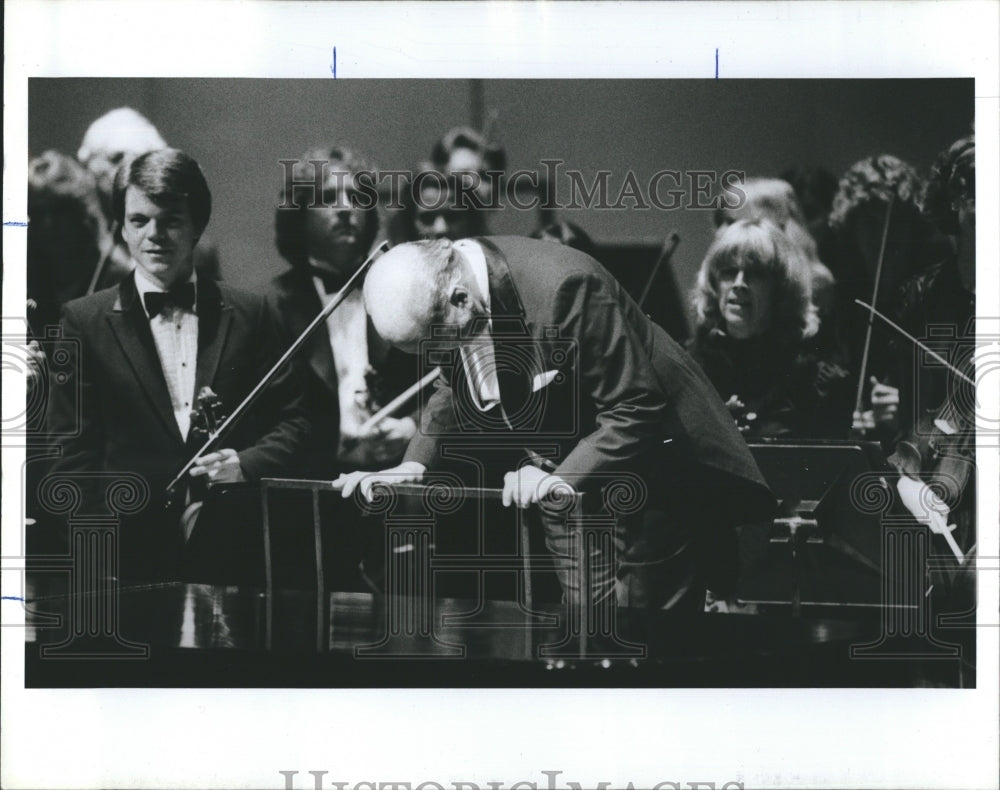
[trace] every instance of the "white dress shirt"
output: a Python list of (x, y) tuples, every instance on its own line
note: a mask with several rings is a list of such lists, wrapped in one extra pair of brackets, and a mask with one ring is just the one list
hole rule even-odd
[[(362, 457), (366, 451), (366, 443), (354, 444), (351, 440), (358, 436), (361, 425), (371, 416), (370, 397), (366, 377), (370, 362), (368, 353), (367, 318), (361, 289), (353, 289), (339, 306), (326, 320), (329, 339), (337, 375), (341, 441), (338, 450), (338, 459), (343, 462), (364, 463), (371, 459)], [(314, 275), (313, 282), (321, 302), (325, 306), (334, 299), (335, 293), (328, 294), (321, 279)]]
[[(189, 310), (173, 306), (166, 308), (150, 320), (150, 327), (168, 389), (174, 414), (181, 436), (186, 440), (189, 431), (194, 394), (198, 347), (198, 318), (195, 309)], [(141, 304), (148, 318), (144, 297), (146, 293), (167, 291), (160, 284), (147, 275), (140, 265), (135, 267), (135, 281)], [(196, 275), (192, 272), (189, 282), (196, 284)]]

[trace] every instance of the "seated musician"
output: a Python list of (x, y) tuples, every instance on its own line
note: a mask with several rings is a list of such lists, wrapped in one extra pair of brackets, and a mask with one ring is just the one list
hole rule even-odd
[(700, 268), (693, 297), (697, 323), (690, 350), (729, 407), (741, 431), (748, 438), (783, 435), (806, 438), (844, 438), (851, 424), (851, 385), (844, 369), (828, 358), (814, 342), (820, 320), (811, 299), (808, 260), (778, 227), (766, 219), (743, 220), (721, 227)]
[[(967, 553), (975, 543), (975, 395), (971, 381), (976, 377), (971, 354), (975, 348), (975, 141), (971, 135), (957, 141), (937, 157), (920, 201), (925, 218), (948, 240), (948, 250), (907, 281), (902, 290), (900, 324), (909, 334), (933, 346), (953, 368), (938, 363), (901, 337), (902, 353), (907, 363), (900, 408), (901, 435), (889, 460), (908, 480), (909, 500), (915, 504), (917, 517), (925, 520), (930, 515), (922, 504), (917, 485), (932, 484), (940, 501), (937, 529), (954, 527), (954, 544)], [(938, 534), (942, 553), (951, 554), (942, 533)]]
[[(469, 207), (467, 216), (461, 216), (465, 209), (460, 200), (456, 208), (460, 215), (448, 219), (449, 229), (443, 233), (429, 223), (430, 217), (418, 217), (418, 226), (421, 230), (421, 238), (438, 238), (443, 237), (455, 240), (489, 233), (487, 225), (488, 213), (477, 206), (494, 204), (494, 199), (499, 193), (506, 164), (506, 156), (503, 149), (490, 141), (487, 136), (467, 127), (454, 127), (444, 134), (433, 146), (430, 161), (431, 168), (447, 177), (454, 184), (461, 181), (465, 187), (471, 187), (476, 202)], [(422, 199), (421, 206), (435, 205)]]
[(199, 458), (172, 498), (165, 489), (204, 443), (192, 428), (196, 397), (202, 387), (211, 387), (228, 413), (250, 393), (280, 354), (275, 323), (264, 299), (197, 275), (192, 254), (211, 214), (211, 194), (198, 162), (180, 150), (164, 149), (139, 156), (117, 172), (112, 198), (114, 214), (135, 269), (118, 285), (66, 304), (61, 323), (68, 353), (79, 348), (79, 365), (63, 377), (52, 377), (46, 427), (58, 439), (60, 453), (52, 473), (76, 475), (83, 492), (79, 515), (106, 513), (106, 485), (90, 473), (141, 477), (148, 487), (149, 499), (142, 511), (124, 521), (117, 532), (121, 577), (132, 580), (191, 579), (218, 570), (221, 576), (246, 546), (260, 546), (260, 531), (238, 518), (222, 519), (232, 542), (210, 548), (211, 525), (199, 521), (189, 535), (181, 525), (181, 516), (199, 496), (199, 486), (254, 480), (280, 474), (293, 460), (308, 429), (297, 386), (288, 372), (279, 376), (215, 449)]
[(827, 249), (827, 235), (829, 231), (827, 220), (833, 205), (833, 200), (838, 190), (838, 179), (824, 167), (794, 165), (780, 174), (780, 178), (792, 187), (801, 211), (801, 222), (815, 242), (820, 260), (824, 260), (824, 255)]
[(100, 256), (107, 232), (93, 175), (70, 156), (50, 149), (29, 162), (28, 190), (27, 289), (29, 322), (33, 336), (43, 337), (45, 327), (57, 325), (63, 304), (86, 293), (91, 276)]
[(412, 181), (405, 185), (401, 202), (402, 209), (391, 214), (389, 232), (394, 243), (445, 238), (456, 240), (485, 234), (487, 230), (487, 211), (484, 207), (490, 205), (490, 196), (481, 189), (474, 189), (477, 174), (461, 173), (451, 174), (440, 171), (427, 163), (419, 167)]
[(894, 156), (885, 154), (864, 159), (852, 165), (842, 177), (829, 220), (830, 225), (828, 264), (836, 280), (836, 300), (830, 330), (849, 361), (849, 368), (861, 375), (862, 362), (866, 362), (862, 407), (855, 419), (855, 429), (882, 442), (887, 451), (898, 432), (899, 388), (904, 373), (898, 363), (909, 350), (901, 348), (896, 338), (877, 326), (867, 340), (867, 313), (853, 301), (857, 298), (871, 305), (875, 294), (875, 307), (895, 321), (899, 318), (901, 287), (914, 274), (939, 258), (948, 246), (921, 213), (917, 202), (923, 185), (913, 167)]
[(821, 262), (816, 242), (806, 227), (804, 214), (794, 190), (788, 182), (772, 178), (749, 178), (740, 186), (745, 198), (739, 207), (730, 208), (723, 202), (714, 213), (716, 228), (730, 224), (740, 219), (767, 219), (783, 230), (790, 241), (798, 248), (805, 261), (813, 303), (824, 317), (832, 308), (834, 280), (830, 270)]
[[(102, 248), (102, 238), (106, 231), (93, 176), (73, 158), (54, 150), (48, 150), (28, 163), (28, 213), (26, 283), (28, 334), (26, 365), (27, 402), (32, 403), (44, 392), (46, 364), (44, 339), (48, 330), (57, 326), (63, 304), (85, 293)], [(43, 475), (51, 460), (45, 447), (29, 447), (26, 451), (29, 472), (33, 477)], [(33, 529), (28, 532), (30, 554), (61, 552), (65, 548), (56, 542), (45, 552), (38, 541), (53, 541), (55, 536)], [(29, 519), (38, 520), (37, 490), (30, 485), (25, 492), (25, 514)], [(44, 431), (44, 409), (33, 410), (31, 430)]]
[[(313, 479), (332, 479), (345, 470), (377, 469), (398, 463), (416, 429), (416, 396), (366, 428), (375, 414), (417, 381), (417, 358), (394, 349), (376, 334), (365, 311), (360, 288), (355, 288), (327, 319), (326, 325), (311, 336), (294, 361), (307, 388), (307, 401), (314, 428), (298, 458), (294, 473)], [(346, 145), (310, 149), (287, 172), (275, 217), (276, 246), (290, 268), (272, 280), (271, 295), (285, 347), (291, 344), (364, 262), (379, 229), (377, 208), (359, 205), (355, 178), (362, 171), (373, 172), (373, 166)], [(359, 561), (364, 553), (369, 579), (378, 573), (370, 566), (380, 557), (377, 535), (365, 542), (357, 531), (375, 526), (356, 522), (357, 510), (341, 508), (336, 515), (337, 526), (330, 538), (339, 548), (331, 548), (337, 564), (332, 583), (342, 587), (356, 585)], [(322, 195), (314, 195), (316, 168), (322, 167)]]
[(420, 165), (415, 175), (404, 191), (403, 210), (395, 213), (390, 220), (390, 235), (395, 242), (444, 238), (455, 240), (489, 234), (488, 219), (490, 210), (497, 208), (506, 159), (503, 149), (489, 143), (484, 136), (467, 127), (457, 127), (450, 130), (435, 143), (430, 160)]
[[(375, 261), (364, 283), (365, 302), (378, 333), (403, 350), (418, 351), (423, 341), (450, 332), (456, 362), (429, 400), (402, 464), (374, 476), (355, 471), (334, 483), (346, 498), (357, 488), (369, 496), (375, 482), (418, 482), (440, 465), (449, 441), (476, 436), (476, 444), (465, 443), (465, 452), (482, 452), (502, 446), (510, 450), (509, 464), (490, 485), (502, 488), (502, 504), (526, 508), (549, 500), (567, 485), (584, 493), (583, 507), (601, 503), (601, 489), (629, 473), (643, 482), (635, 510), (614, 522), (614, 546), (601, 546), (589, 559), (585, 583), (576, 525), (537, 508), (564, 593), (568, 601), (616, 601), (618, 605), (702, 611), (706, 581), (715, 588), (734, 573), (734, 524), (771, 518), (774, 502), (730, 415), (697, 365), (660, 327), (649, 320), (600, 263), (579, 251), (549, 242), (510, 237), (485, 237), (454, 242), (442, 240), (402, 244)], [(576, 351), (564, 353), (550, 342), (556, 336)], [(515, 359), (537, 361), (518, 366)]]

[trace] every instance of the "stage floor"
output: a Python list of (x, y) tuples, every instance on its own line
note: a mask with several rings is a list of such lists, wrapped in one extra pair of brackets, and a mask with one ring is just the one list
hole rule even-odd
[(680, 615), (606, 607), (584, 611), (572, 606), (537, 605), (530, 611), (517, 602), (461, 599), (418, 599), (362, 593), (283, 591), (177, 583), (105, 589), (99, 593), (68, 595), (66, 574), (42, 573), (28, 576), (26, 590), (25, 686), (30, 687), (902, 687), (924, 686), (967, 687), (975, 686), (975, 629), (958, 621), (929, 633), (899, 628), (906, 618), (885, 616), (878, 610), (847, 610), (838, 616), (792, 615), (786, 610), (762, 614), (714, 614)]

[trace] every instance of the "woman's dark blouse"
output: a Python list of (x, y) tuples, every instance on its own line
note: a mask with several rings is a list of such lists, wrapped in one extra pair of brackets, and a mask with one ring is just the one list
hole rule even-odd
[(702, 367), (724, 401), (735, 395), (746, 407), (734, 411), (734, 417), (747, 439), (776, 436), (792, 438), (845, 438), (850, 427), (853, 413), (851, 381), (847, 371), (822, 353), (816, 343), (804, 342), (793, 348), (780, 346), (767, 336), (738, 340), (719, 330), (701, 331), (691, 342), (688, 349)]

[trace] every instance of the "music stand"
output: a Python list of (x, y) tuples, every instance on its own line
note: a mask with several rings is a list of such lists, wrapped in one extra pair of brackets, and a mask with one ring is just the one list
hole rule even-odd
[(776, 439), (750, 444), (751, 452), (780, 503), (780, 516), (771, 523), (747, 525), (740, 529), (741, 571), (738, 598), (743, 602), (773, 606), (791, 606), (794, 615), (804, 607), (844, 607), (877, 608), (882, 606), (882, 512), (858, 507), (852, 498), (852, 486), (860, 476), (887, 469), (879, 444), (873, 442), (828, 440), (823, 442)]

